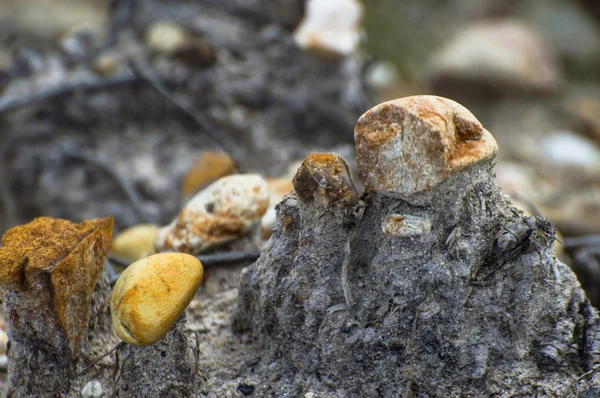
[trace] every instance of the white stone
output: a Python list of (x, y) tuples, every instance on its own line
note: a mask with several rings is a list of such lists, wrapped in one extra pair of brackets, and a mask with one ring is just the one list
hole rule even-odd
[(92, 380), (85, 385), (81, 393), (83, 398), (97, 398), (102, 397), (103, 393), (103, 391), (102, 386), (100, 382), (96, 380)]
[(358, 48), (360, 37), (360, 25), (363, 13), (363, 5), (357, 0), (308, 0), (304, 18), (294, 33), (294, 39), (299, 46), (306, 50), (331, 56), (345, 56), (351, 54)]

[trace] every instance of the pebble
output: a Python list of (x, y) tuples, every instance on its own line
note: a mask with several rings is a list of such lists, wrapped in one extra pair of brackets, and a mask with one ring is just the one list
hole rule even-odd
[(154, 243), (157, 237), (159, 227), (152, 224), (140, 224), (128, 228), (120, 232), (113, 240), (110, 253), (131, 263), (146, 257), (155, 253)]
[(266, 181), (258, 174), (239, 174), (223, 177), (194, 196), (181, 211), (176, 219), (169, 225), (160, 229), (155, 245), (160, 251), (171, 250), (196, 254), (218, 245), (232, 241), (250, 232), (255, 226), (259, 229), (260, 219), (265, 213), (269, 204), (269, 195)]
[(185, 310), (195, 294), (202, 280), (203, 272), (202, 264), (197, 258), (183, 253), (163, 253), (150, 256), (133, 263), (121, 274), (114, 287), (111, 300), (111, 309), (113, 328), (118, 336), (126, 343), (136, 345), (148, 345), (157, 341), (165, 335)]
[(294, 39), (301, 48), (321, 56), (335, 58), (350, 55), (358, 49), (360, 38), (361, 23), (363, 12), (363, 5), (357, 0), (308, 0), (306, 7), (306, 14), (294, 33)]

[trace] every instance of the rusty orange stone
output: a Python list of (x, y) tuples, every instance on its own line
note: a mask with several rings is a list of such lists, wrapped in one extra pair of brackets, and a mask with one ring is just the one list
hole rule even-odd
[[(114, 222), (112, 216), (106, 218), (89, 220), (76, 225), (68, 220), (40, 217), (27, 224), (12, 228), (3, 236), (0, 251), (0, 284), (4, 290), (16, 291), (22, 293), (19, 300), (32, 301), (39, 300), (39, 311), (47, 311), (44, 306), (49, 305), (58, 327), (63, 331), (67, 339), (71, 355), (75, 357), (79, 349), (81, 339), (87, 326), (92, 297), (99, 274), (104, 264), (106, 254), (110, 247)], [(31, 314), (19, 313), (19, 309), (34, 308), (35, 303), (26, 303), (8, 311), (16, 311), (11, 317), (25, 319)], [(51, 303), (43, 303), (41, 297), (51, 297)]]
[(181, 185), (181, 191), (184, 197), (194, 193), (200, 189), (217, 180), (222, 177), (232, 174), (236, 171), (236, 167), (235, 163), (231, 157), (225, 153), (212, 151), (206, 151), (199, 156), (194, 164), (190, 168), (183, 178)]
[(321, 206), (334, 208), (349, 207), (354, 206), (358, 200), (358, 196), (353, 182), (351, 178), (347, 164), (339, 155), (333, 154), (316, 154), (312, 153), (306, 158), (297, 172), (293, 179), (293, 183), (295, 191), (305, 202), (317, 204)]

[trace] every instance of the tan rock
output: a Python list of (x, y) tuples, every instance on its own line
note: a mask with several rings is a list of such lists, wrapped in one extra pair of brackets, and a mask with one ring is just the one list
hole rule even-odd
[(435, 86), (450, 80), (464, 84), (488, 84), (502, 91), (516, 87), (523, 89), (548, 91), (557, 88), (560, 78), (556, 60), (552, 50), (537, 33), (525, 25), (515, 20), (482, 22), (466, 27), (452, 39), (439, 51), (432, 56), (426, 73), (430, 82)]
[(154, 52), (171, 53), (175, 51), (178, 48), (184, 45), (187, 38), (187, 32), (183, 28), (176, 24), (166, 21), (158, 21), (150, 26), (146, 32), (145, 39), (145, 43), (149, 50)]
[(390, 195), (410, 195), (433, 187), (443, 182), (452, 174), (475, 164), (492, 159), (496, 155), (498, 147), (493, 137), (468, 110), (461, 105), (449, 99), (433, 96), (413, 96), (386, 102), (376, 106), (360, 117), (355, 128), (358, 175), (366, 189), (380, 192)]
[[(28, 319), (29, 323), (41, 322), (45, 328), (58, 327), (66, 336), (72, 357), (77, 355), (83, 334), (87, 326), (91, 300), (99, 273), (104, 265), (105, 256), (109, 249), (114, 221), (112, 217), (85, 221), (79, 224), (74, 224), (66, 220), (40, 217), (27, 224), (12, 228), (3, 236), (0, 251), (0, 283), (5, 290), (20, 292), (19, 299), (8, 311), (7, 317), (11, 319)], [(26, 336), (31, 339), (36, 337)]]
[(346, 163), (339, 155), (333, 154), (310, 154), (304, 161), (299, 169), (293, 179), (293, 184), (296, 192), (305, 202), (314, 204), (325, 207), (341, 208), (354, 206), (358, 200), (358, 196)]
[(160, 229), (157, 237), (156, 246), (158, 250), (172, 250), (190, 253), (199, 253), (214, 246), (232, 241), (248, 233), (253, 227), (258, 225), (261, 216), (266, 212), (269, 202), (269, 196), (266, 182), (261, 176), (254, 174), (244, 174), (223, 177), (193, 197), (186, 205), (175, 220), (169, 225)]
[(96, 57), (92, 63), (91, 67), (93, 71), (100, 75), (105, 76), (111, 75), (115, 73), (119, 66), (120, 61), (119, 57), (116, 53), (110, 52), (105, 52), (100, 54)]
[(154, 243), (157, 237), (159, 227), (151, 224), (139, 224), (126, 229), (120, 232), (113, 240), (110, 253), (131, 263), (146, 257), (155, 253)]
[(202, 280), (203, 272), (202, 264), (197, 258), (183, 253), (162, 253), (147, 257), (132, 264), (121, 274), (114, 287), (111, 300), (111, 308), (113, 327), (118, 336), (126, 343), (136, 345), (148, 345), (157, 341), (165, 335), (184, 311), (194, 296)]
[(6, 331), (2, 330), (0, 330), (0, 355), (5, 355), (7, 351), (8, 336), (7, 335)]
[(307, 3), (305, 16), (294, 33), (294, 39), (299, 46), (308, 51), (327, 57), (337, 57), (346, 56), (357, 50), (360, 38), (360, 26), (363, 13), (363, 6), (358, 0), (309, 0)]
[(182, 179), (181, 188), (182, 195), (185, 196), (195, 193), (195, 192), (220, 178), (234, 173), (236, 169), (235, 163), (230, 156), (222, 152), (210, 151), (206, 151), (201, 154), (190, 168)]

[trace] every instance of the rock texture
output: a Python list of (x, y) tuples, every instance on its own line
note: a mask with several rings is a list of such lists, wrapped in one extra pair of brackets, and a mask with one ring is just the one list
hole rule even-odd
[[(262, 381), (255, 396), (270, 396), (267, 391), (276, 391), (278, 396), (296, 396), (308, 393), (326, 396), (555, 396), (578, 390), (592, 395), (598, 386), (572, 382), (583, 372), (599, 363), (600, 334), (597, 311), (591, 306), (572, 271), (553, 255), (554, 229), (547, 220), (523, 215), (507, 200), (495, 183), (493, 168), (495, 143), (469, 112), (450, 101), (436, 97), (414, 97), (379, 106), (363, 115), (356, 128), (359, 175), (366, 189), (354, 212), (303, 200), (297, 191), (287, 196), (279, 206), (275, 230), (259, 261), (243, 270), (234, 325), (236, 330), (249, 332), (263, 347), (262, 357), (251, 373)], [(486, 149), (474, 162), (469, 152), (457, 150), (462, 137), (467, 139), (468, 148), (481, 145)], [(400, 138), (392, 145), (364, 146), (364, 136), (378, 143), (390, 136)], [(388, 180), (374, 185), (370, 176), (374, 169)], [(355, 300), (348, 305), (345, 289), (350, 289)], [(424, 186), (419, 185), (423, 176), (431, 177)], [(469, 159), (458, 168), (447, 166)], [(400, 177), (416, 176), (406, 184)], [(428, 153), (419, 158), (406, 155)], [(348, 267), (345, 282), (342, 268)], [(373, 118), (378, 112), (386, 117)], [(277, 377), (268, 377), (277, 369)]]
[[(0, 250), (0, 279), (3, 291), (9, 341), (8, 356), (9, 385), (7, 394), (14, 397), (41, 396), (68, 391), (71, 386), (76, 391), (79, 381), (70, 385), (68, 379), (109, 348), (114, 341), (110, 331), (110, 316), (108, 310), (108, 279), (103, 267), (106, 254), (109, 248), (113, 225), (113, 218), (97, 219), (77, 224), (64, 220), (42, 217), (28, 224), (11, 229), (3, 238)], [(96, 376), (104, 382), (110, 375), (105, 360)]]

